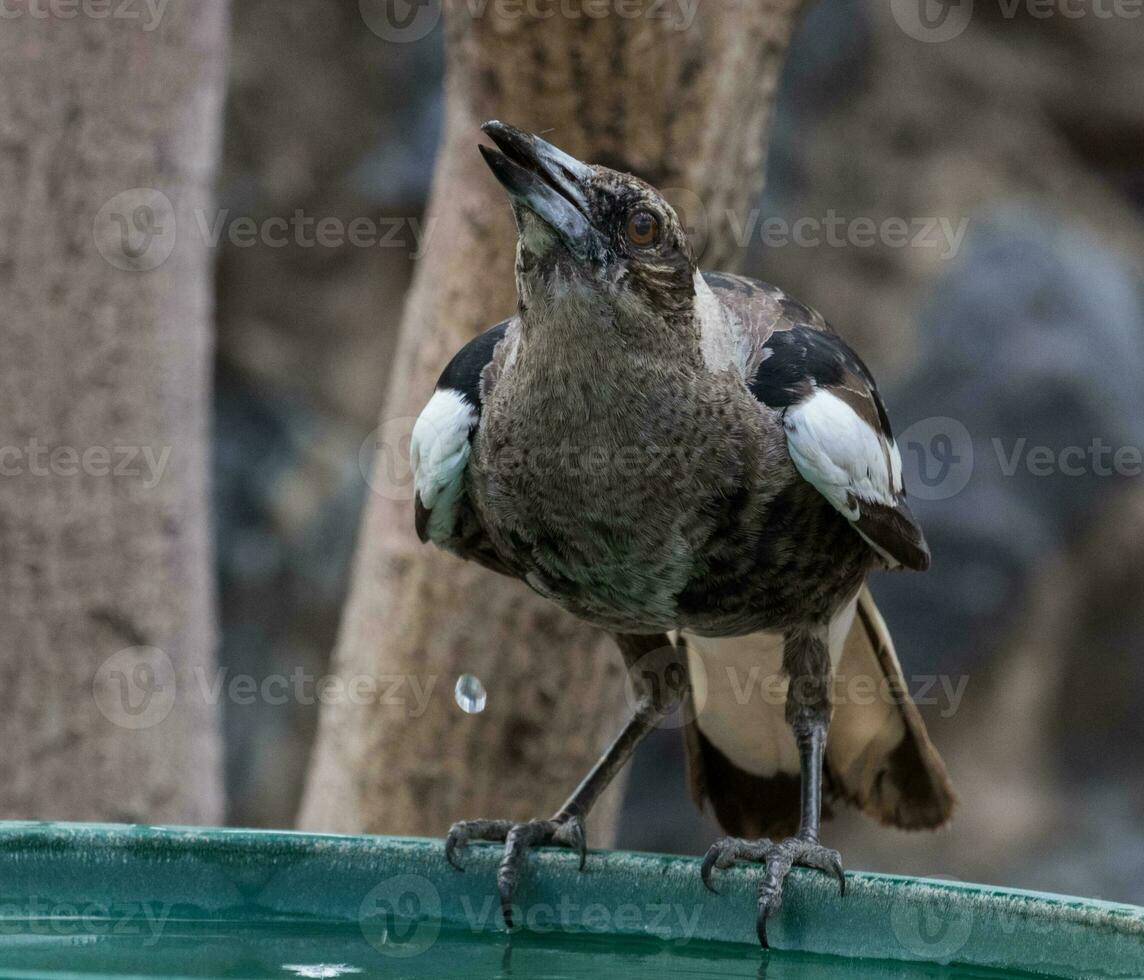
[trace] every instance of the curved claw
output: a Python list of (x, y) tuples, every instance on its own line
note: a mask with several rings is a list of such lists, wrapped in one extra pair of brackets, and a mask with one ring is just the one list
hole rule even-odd
[(471, 839), (490, 841), (504, 841), (511, 825), (507, 820), (483, 820), (458, 821), (451, 826), (445, 841), (445, 854), (447, 862), (457, 870), (463, 872), (464, 868), (457, 859), (459, 854), (465, 850)]
[(577, 851), (579, 855), (579, 870), (583, 871), (586, 865), (587, 847), (586, 832), (582, 821), (576, 816), (570, 818), (558, 829), (553, 838), (554, 842), (563, 844)]
[(765, 838), (753, 841), (734, 838), (724, 838), (717, 841), (709, 848), (702, 861), (700, 872), (703, 883), (711, 892), (718, 893), (712, 883), (714, 869), (726, 869), (739, 860), (761, 863), (763, 872), (758, 887), (758, 910), (756, 922), (756, 931), (761, 947), (769, 949), (767, 922), (782, 906), (784, 884), (793, 865), (815, 868), (831, 875), (838, 883), (841, 896), (846, 896), (846, 882), (839, 852), (820, 846), (815, 838), (793, 837), (777, 843)]
[(467, 841), (451, 828), (445, 843), (445, 855), (447, 862), (456, 870), (463, 873), (465, 869), (456, 859), (456, 853), (459, 849), (463, 850)]
[(840, 860), (832, 859), (830, 863), (830, 869), (838, 881), (840, 889), (840, 897), (844, 898), (846, 894), (846, 881), (843, 868)]
[(511, 930), (514, 926), (512, 903), (529, 848), (547, 843), (561, 845), (578, 851), (580, 871), (584, 869), (587, 856), (587, 840), (583, 821), (577, 816), (548, 820), (536, 820), (525, 823), (513, 823), (507, 820), (478, 820), (457, 822), (451, 827), (445, 842), (445, 855), (449, 864), (460, 872), (465, 870), (456, 858), (471, 841), (504, 842), (504, 851), (496, 874), (502, 915), (507, 928)]
[(702, 863), (700, 872), (703, 883), (708, 890), (715, 894), (719, 894), (718, 890), (712, 885), (711, 876), (714, 868), (721, 852), (720, 845), (717, 843), (711, 846), (705, 856)]
[(502, 916), (508, 929), (514, 928), (511, 905), (528, 848), (535, 845), (547, 833), (552, 834), (551, 825), (544, 822), (531, 822), (533, 823), (513, 825), (506, 836), (504, 853), (497, 871), (497, 881), (501, 904)]

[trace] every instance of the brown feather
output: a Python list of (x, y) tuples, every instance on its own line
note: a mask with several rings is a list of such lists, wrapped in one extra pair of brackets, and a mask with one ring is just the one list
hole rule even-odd
[[(881, 822), (905, 829), (937, 828), (949, 820), (956, 802), (945, 766), (929, 738), (923, 719), (910, 697), (889, 633), (868, 589), (863, 589), (837, 672), (840, 684), (856, 676), (873, 676), (879, 683), (879, 695), (871, 705), (860, 704), (853, 698), (835, 706), (826, 756), (836, 794)], [(889, 697), (881, 697), (883, 678)]]
[(903, 567), (923, 572), (929, 568), (931, 560), (930, 551), (920, 527), (903, 499), (894, 507), (867, 501), (858, 501), (859, 517), (853, 524), (864, 538)]
[[(888, 690), (889, 698), (876, 697), (871, 705), (852, 698), (836, 705), (827, 744), (823, 784), (823, 800), (840, 800), (855, 806), (881, 822), (904, 829), (935, 828), (947, 822), (956, 802), (943, 762), (928, 737), (923, 720), (909, 697), (888, 633), (868, 591), (863, 588), (835, 679), (843, 685), (860, 675), (872, 678), (877, 691)], [(734, 836), (787, 836), (797, 828), (799, 805), (799, 778), (796, 773), (778, 772), (771, 776), (756, 776), (735, 765), (693, 722), (683, 729), (691, 794), (698, 807), (709, 801), (722, 828)], [(831, 815), (824, 802), (823, 819)]]

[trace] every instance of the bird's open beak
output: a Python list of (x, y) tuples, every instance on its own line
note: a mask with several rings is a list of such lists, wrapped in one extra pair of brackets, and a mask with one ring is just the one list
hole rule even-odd
[(586, 189), (593, 172), (590, 167), (540, 138), (498, 121), (489, 121), (481, 129), (494, 141), (500, 152), (481, 144), (479, 149), (493, 173), (504, 187), (515, 205), (525, 207), (551, 228), (576, 256), (587, 259), (598, 250), (599, 236), (588, 219)]

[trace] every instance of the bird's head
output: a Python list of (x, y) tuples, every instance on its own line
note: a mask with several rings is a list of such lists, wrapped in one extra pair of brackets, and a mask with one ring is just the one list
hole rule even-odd
[(499, 148), (479, 147), (487, 163), (510, 197), (518, 228), (517, 284), (523, 311), (537, 305), (556, 306), (590, 301), (608, 307), (618, 319), (667, 319), (690, 314), (694, 304), (696, 263), (682, 225), (672, 207), (654, 187), (634, 176), (580, 161), (538, 137), (493, 120), (481, 127)]

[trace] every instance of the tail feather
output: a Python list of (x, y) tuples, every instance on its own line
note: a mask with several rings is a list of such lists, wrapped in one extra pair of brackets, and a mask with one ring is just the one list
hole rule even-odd
[[(956, 800), (943, 762), (929, 738), (923, 719), (910, 697), (890, 635), (868, 589), (861, 590), (854, 625), (847, 637), (836, 673), (836, 701), (825, 755), (836, 794), (883, 823), (906, 829), (936, 828), (948, 821)], [(879, 681), (874, 698), (856, 696), (857, 680), (873, 677)]]
[[(854, 618), (839, 651), (831, 651), (835, 664), (835, 706), (825, 753), (823, 800), (847, 802), (885, 824), (905, 829), (935, 828), (947, 822), (956, 802), (943, 762), (928, 737), (923, 720), (910, 698), (888, 631), (867, 589), (861, 590)], [(722, 641), (702, 640), (706, 653), (689, 648), (694, 672), (702, 677), (697, 719), (684, 729), (692, 797), (700, 806), (709, 801), (723, 829), (736, 836), (787, 836), (796, 829), (799, 806), (799, 774), (791, 735), (789, 745), (776, 743), (773, 737), (760, 740), (754, 758), (745, 755), (749, 741), (729, 734), (742, 728), (727, 724), (731, 715), (743, 717), (744, 705), (727, 703), (729, 689), (712, 682), (712, 674), (726, 666), (710, 655)], [(777, 712), (770, 724), (758, 726), (759, 731), (774, 733), (784, 711), (781, 698), (755, 699), (746, 707), (751, 712)], [(740, 657), (743, 640), (734, 641)], [(824, 804), (823, 818), (829, 816), (829, 805)]]

